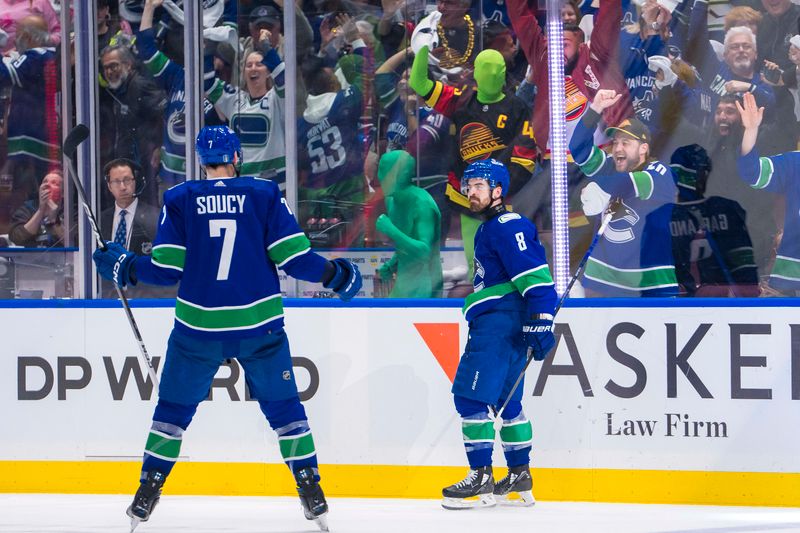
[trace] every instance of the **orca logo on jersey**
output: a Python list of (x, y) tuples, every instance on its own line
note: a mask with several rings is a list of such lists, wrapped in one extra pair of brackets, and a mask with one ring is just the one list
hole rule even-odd
[(501, 224), (503, 224), (512, 220), (520, 219), (521, 217), (519, 214), (515, 213), (507, 213), (502, 215), (498, 219)]
[(230, 194), (228, 195), (215, 195), (201, 196), (196, 198), (197, 210), (197, 215), (206, 214), (230, 214), (243, 213), (246, 195), (236, 195)]

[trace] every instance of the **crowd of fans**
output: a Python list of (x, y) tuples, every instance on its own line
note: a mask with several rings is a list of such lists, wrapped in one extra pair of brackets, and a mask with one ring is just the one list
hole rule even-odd
[[(379, 170), (385, 154), (402, 149), (404, 173), (413, 167), (414, 185), (431, 198), (438, 245), (460, 240), (467, 250), (464, 261), (471, 271), (470, 245), (476, 221), (459, 189), (460, 173), (469, 162), (492, 156), (507, 164), (512, 175), (509, 208), (536, 221), (546, 247), (551, 244), (550, 99), (545, 5), (537, 0), (296, 0), (297, 80), (285, 79), (284, 0), (204, 0), (204, 124), (228, 124), (241, 138), (244, 155), (241, 173), (275, 180), (285, 189), (286, 142), (296, 142), (298, 151), (298, 219), (315, 246), (326, 248), (393, 247), (439, 255), (429, 244), (400, 243), (382, 213), (402, 218)], [(646, 278), (652, 269), (648, 247), (668, 248), (669, 288), (651, 294), (691, 296), (794, 295), (800, 286), (800, 259), (780, 255), (792, 233), (785, 231), (794, 190), (759, 185), (773, 173), (769, 157), (796, 150), (800, 133), (800, 7), (789, 0), (745, 0), (709, 1), (569, 0), (562, 7), (565, 89), (571, 249), (574, 262), (583, 255), (605, 209), (595, 209), (605, 198), (615, 208), (606, 246), (631, 238), (624, 259), (612, 247), (609, 261), (587, 272), (589, 285), (615, 287), (632, 296), (647, 295), (629, 277)], [(171, 0), (97, 0), (100, 148), (102, 233), (147, 254), (164, 190), (186, 179), (182, 3)], [(0, 230), (10, 245), (38, 247), (65, 246), (60, 148), (62, 98), (60, 47), (71, 40), (59, 23), (60, 2), (53, 0), (0, 0)], [(746, 94), (763, 110), (752, 150), (762, 157), (758, 181), (741, 164)], [(297, 139), (286, 139), (285, 91), (296, 92)], [(601, 153), (634, 185), (631, 193), (601, 173)], [(618, 136), (629, 136), (642, 146), (640, 159)], [(788, 283), (773, 283), (775, 259), (783, 265), (780, 278)], [(378, 276), (389, 283), (398, 274), (385, 267)], [(572, 134), (589, 127), (593, 143)], [(409, 220), (401, 236), (416, 235)], [(419, 262), (437, 271), (439, 260)], [(441, 271), (425, 274), (440, 281)]]

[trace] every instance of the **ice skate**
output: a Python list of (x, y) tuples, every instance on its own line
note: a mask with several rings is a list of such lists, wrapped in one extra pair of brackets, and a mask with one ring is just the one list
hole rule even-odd
[(147, 473), (147, 479), (141, 483), (135, 495), (132, 503), (128, 508), (126, 512), (131, 519), (131, 533), (135, 530), (139, 523), (148, 521), (150, 516), (156, 505), (159, 501), (162, 487), (165, 481), (166, 477), (163, 473), (154, 470)]
[(328, 506), (322, 488), (316, 480), (312, 468), (304, 468), (294, 473), (297, 484), (297, 489), (306, 519), (315, 521), (321, 531), (329, 531), (328, 527), (327, 518)]
[(453, 485), (446, 487), (442, 490), (443, 498), (442, 507), (449, 510), (457, 510), (484, 507), (492, 507), (496, 505), (493, 491), (495, 486), (492, 474), (492, 467), (488, 466), (470, 470), (465, 479)]
[(528, 464), (509, 468), (508, 474), (504, 478), (497, 482), (494, 488), (494, 495), (499, 503), (502, 505), (521, 506), (526, 507), (535, 505), (535, 500), (532, 494), (532, 479)]

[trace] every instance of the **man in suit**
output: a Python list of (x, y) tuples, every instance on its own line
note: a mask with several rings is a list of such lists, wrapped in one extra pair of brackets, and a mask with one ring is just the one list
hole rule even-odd
[[(139, 166), (131, 160), (121, 158), (110, 161), (104, 168), (104, 175), (107, 186), (114, 199), (114, 205), (101, 212), (100, 228), (103, 239), (113, 241), (130, 250), (142, 255), (150, 255), (158, 221), (159, 210), (155, 207), (139, 200), (138, 195), (144, 187), (144, 179)], [(112, 285), (103, 283), (103, 296), (114, 297), (115, 293)], [(144, 297), (136, 287), (130, 287), (129, 297)]]

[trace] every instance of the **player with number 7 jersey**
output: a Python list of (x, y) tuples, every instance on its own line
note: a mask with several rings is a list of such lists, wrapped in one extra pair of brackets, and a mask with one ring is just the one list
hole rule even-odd
[(243, 369), (250, 393), (277, 434), (282, 456), (294, 475), (306, 518), (323, 526), (328, 507), (319, 484), (315, 446), (302, 404), (299, 400), (284, 323), (278, 268), (295, 278), (321, 283), (347, 301), (359, 292), (362, 282), (357, 267), (343, 258), (330, 261), (311, 251), (309, 242), (273, 181), (249, 176), (239, 177), (237, 168), (241, 159), (242, 148), (236, 135), (226, 126), (203, 127), (197, 139), (196, 149), (207, 179), (184, 182), (166, 191), (152, 256), (137, 256), (111, 241), (93, 254), (100, 275), (122, 286), (140, 281), (153, 284), (174, 284), (180, 281), (175, 311), (175, 323), (169, 342), (159, 388), (159, 397), (145, 449), (139, 489), (128, 512), (134, 528), (138, 522), (148, 520), (165, 482), (179, 456), (183, 433), (188, 427), (200, 402), (205, 399), (219, 366), (228, 358), (236, 358)]

